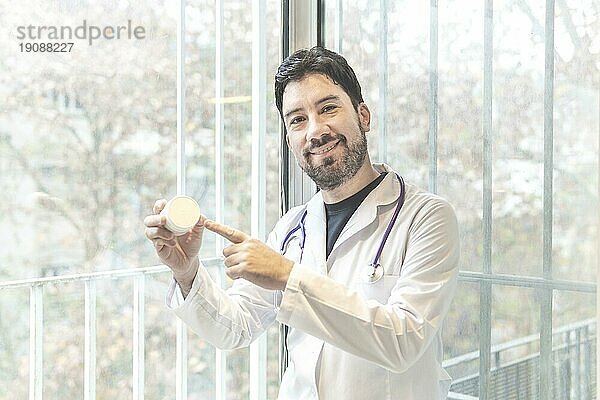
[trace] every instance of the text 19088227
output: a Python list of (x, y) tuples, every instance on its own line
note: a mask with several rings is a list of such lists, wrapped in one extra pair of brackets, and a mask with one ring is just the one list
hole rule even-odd
[(74, 44), (73, 42), (65, 43), (48, 43), (26, 42), (22, 42), (18, 44), (21, 52), (34, 52), (63, 53), (70, 53)]

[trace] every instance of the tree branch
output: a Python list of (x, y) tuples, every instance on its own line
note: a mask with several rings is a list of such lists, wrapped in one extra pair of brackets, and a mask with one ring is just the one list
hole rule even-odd
[[(17, 160), (23, 168), (24, 170), (28, 172), (30, 176), (41, 191), (49, 195), (50, 195), (50, 190), (44, 184), (42, 179), (33, 168), (32, 169), (25, 157), (10, 141), (6, 141), (6, 144), (9, 148), (14, 154)], [(58, 214), (64, 218), (73, 225), (74, 228), (80, 232), (82, 232), (82, 228), (68, 213), (63, 206), (62, 207), (59, 203), (55, 203), (55, 207), (53, 208)]]
[(573, 22), (571, 14), (564, 0), (557, 0), (559, 6), (561, 10), (561, 16), (564, 23), (568, 32), (572, 42), (575, 48), (581, 48), (581, 39), (577, 33), (576, 27)]

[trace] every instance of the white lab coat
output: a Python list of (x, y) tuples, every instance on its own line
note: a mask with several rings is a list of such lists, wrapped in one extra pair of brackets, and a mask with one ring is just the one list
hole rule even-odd
[[(364, 283), (361, 278), (376, 252), (400, 195), (400, 185), (395, 173), (388, 173), (381, 183), (369, 194), (350, 219), (338, 238), (328, 259), (325, 255), (326, 231), (325, 211), (321, 194), (317, 193), (306, 205), (306, 246), (300, 263), (299, 229), (290, 241), (284, 256), (296, 261), (284, 292), (266, 290), (240, 278), (226, 293), (213, 283), (205, 269), (201, 267), (185, 300), (173, 282), (167, 296), (167, 305), (199, 335), (219, 348), (230, 349), (247, 346), (276, 320), (291, 326), (288, 337), (289, 363), (280, 387), (278, 400), (363, 400), (367, 399), (430, 400), (445, 399), (451, 380), (441, 366), (442, 356), (441, 327), (455, 291), (459, 248), (457, 221), (452, 207), (442, 198), (407, 184), (405, 202), (383, 250), (380, 261), (386, 275), (375, 284)], [(304, 210), (304, 205), (291, 210), (278, 222), (268, 238), (268, 245), (278, 250), (286, 234), (296, 226)], [(394, 172), (384, 165), (374, 165), (377, 170)]]

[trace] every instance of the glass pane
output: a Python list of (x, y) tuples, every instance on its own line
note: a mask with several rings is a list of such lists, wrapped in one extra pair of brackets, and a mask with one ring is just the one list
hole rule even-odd
[(557, 292), (554, 299), (553, 321), (553, 391), (557, 398), (585, 400), (595, 398), (596, 376), (596, 338), (597, 326), (594, 295), (568, 292)]
[(492, 347), (490, 380), (492, 399), (536, 398), (539, 391), (539, 353), (540, 349), (539, 334), (540, 329), (539, 312), (540, 307), (536, 290), (531, 289), (508, 287), (494, 287), (492, 295)]
[(464, 0), (440, 2), (439, 14), (438, 97), (439, 110), (438, 153), (438, 192), (449, 200), (455, 208), (460, 225), (461, 255), (461, 269), (476, 271), (482, 270), (482, 238), (483, 159), (482, 114), (483, 48), (483, 9), (481, 3)]
[[(599, 218), (598, 179), (599, 175), (598, 154), (600, 95), (598, 91), (598, 78), (600, 67), (597, 54), (600, 43), (595, 43), (588, 38), (600, 36), (600, 6), (597, 1), (589, 0), (581, 2), (557, 2), (555, 23), (556, 35), (555, 43), (557, 55), (555, 63), (554, 128), (554, 181), (553, 276), (560, 279), (589, 281), (594, 282), (598, 263), (598, 222)], [(589, 14), (594, 9), (596, 14)]]
[(28, 397), (29, 379), (29, 287), (0, 290), (0, 355), (0, 398), (24, 399)]
[[(225, 186), (223, 190), (225, 222), (240, 229), (250, 232), (251, 174), (252, 120), (252, 4), (248, 2), (225, 2), (223, 12), (223, 74), (222, 78), (223, 98), (217, 99), (215, 95), (215, 59), (216, 55), (215, 32), (215, 2), (196, 0), (188, 3), (186, 26), (187, 41), (186, 76), (186, 121), (187, 135), (186, 152), (188, 156), (187, 183), (188, 193), (198, 199), (207, 215), (214, 218), (216, 205), (215, 198), (215, 109), (220, 103), (223, 107), (224, 139), (224, 157), (222, 161)], [(267, 189), (266, 226), (267, 232), (273, 227), (279, 216), (279, 116), (274, 104), (273, 87), (275, 70), (279, 63), (281, 7), (280, 2), (269, 0), (266, 4), (266, 42), (267, 62), (265, 94), (267, 98), (266, 173)], [(215, 252), (214, 234), (205, 235), (201, 254), (205, 257), (213, 257)]]
[[(235, 400), (243, 398), (248, 398), (249, 394), (250, 372), (250, 353), (249, 348), (242, 348), (240, 349), (230, 350), (224, 351), (226, 359), (225, 375), (226, 395), (226, 399)], [(211, 276), (215, 277), (217, 273), (222, 273), (221, 278), (223, 282), (223, 288), (227, 289), (233, 284), (233, 280), (229, 279), (223, 272), (224, 268), (220, 266), (221, 270), (214, 270)]]
[(249, 398), (249, 385), (250, 381), (249, 366), (249, 348), (240, 349), (231, 351), (227, 351), (227, 399), (232, 400), (244, 399)]
[[(427, 135), (428, 130), (429, 50), (429, 4), (425, 2), (389, 1), (386, 12), (388, 20), (387, 46), (388, 62), (387, 66), (388, 86), (384, 89), (387, 94), (388, 104), (381, 104), (380, 86), (384, 77), (378, 63), (382, 50), (380, 40), (382, 26), (379, 2), (365, 1), (340, 1), (342, 13), (341, 22), (342, 47), (341, 52), (355, 71), (362, 88), (363, 97), (372, 114), (371, 132), (366, 134), (373, 162), (381, 162), (385, 160), (411, 182), (427, 188), (427, 162), (428, 158)], [(326, 2), (326, 43), (328, 48), (335, 49), (336, 0)], [(382, 129), (379, 125), (384, 112), (387, 118), (387, 130), (386, 155), (379, 154), (378, 144)]]
[(82, 398), (83, 394), (84, 330), (84, 293), (82, 284), (78, 282), (74, 284), (65, 284), (45, 285), (43, 297), (44, 304), (43, 311), (43, 368), (44, 372), (43, 381), (43, 396), (47, 398)]
[(248, 2), (223, 2), (223, 31), (224, 43), (223, 48), (224, 70), (223, 82), (224, 98), (220, 99), (224, 104), (224, 172), (224, 222), (246, 232), (250, 232), (250, 213), (246, 212), (250, 209), (251, 191), (251, 159), (252, 105), (251, 101), (252, 85), (252, 4)]
[(97, 398), (128, 399), (132, 398), (133, 354), (133, 283), (132, 279), (121, 279), (117, 280), (97, 280), (97, 315), (96, 319), (97, 327), (97, 358), (96, 371), (97, 375), (96, 388)]
[(456, 297), (446, 318), (443, 328), (444, 358), (443, 366), (453, 379), (451, 391), (464, 394), (477, 395), (474, 391), (477, 387), (472, 378), (479, 373), (479, 359), (478, 355), (479, 343), (473, 339), (479, 337), (479, 294), (480, 288), (479, 284), (467, 283), (459, 283), (456, 293)]
[(205, 341), (202, 340), (196, 335), (188, 329), (188, 399), (193, 400), (216, 399), (215, 371), (216, 361), (214, 347)]
[(166, 312), (164, 302), (167, 286), (164, 282), (170, 282), (171, 273), (163, 273), (156, 275), (147, 275), (145, 282), (145, 307), (144, 311), (145, 335), (145, 397), (151, 399), (170, 400), (175, 398), (176, 390), (175, 386), (176, 366), (176, 315)]
[[(281, 45), (281, 1), (277, 0), (266, 0), (266, 23), (265, 27), (266, 37), (266, 87), (265, 89), (267, 110), (266, 111), (266, 124), (267, 134), (265, 139), (266, 149), (266, 200), (266, 228), (267, 232), (271, 230), (279, 218), (279, 201), (281, 197), (279, 193), (280, 180), (279, 175), (280, 166), (279, 155), (279, 150), (281, 145), (280, 132), (280, 119), (278, 111), (275, 105), (274, 90), (274, 78), (275, 72), (281, 61), (280, 47)], [(276, 346), (272, 348), (275, 351)]]
[[(54, 2), (32, 1), (11, 5), (4, 2), (0, 7), (0, 26), (11, 30), (0, 37), (0, 136), (2, 191), (0, 195), (0, 223), (12, 225), (12, 230), (0, 233), (0, 239), (19, 242), (19, 246), (8, 246), (0, 259), (0, 277), (9, 279), (118, 268), (135, 267), (157, 263), (152, 249), (143, 235), (142, 219), (148, 212), (158, 194), (171, 192), (175, 182), (175, 130), (176, 118), (175, 77), (176, 73), (174, 8), (171, 3), (159, 1), (128, 3), (112, 1), (86, 3), (63, 0)], [(43, 43), (37, 39), (18, 40), (18, 25), (39, 20), (44, 27), (59, 20), (58, 31), (67, 38), (69, 30), (82, 33), (87, 26), (87, 40), (79, 39), (52, 40), (54, 44), (74, 42), (70, 53), (20, 52), (19, 43)], [(129, 38), (121, 28), (121, 38), (90, 40), (92, 27), (127, 27), (129, 22), (146, 33), (142, 39)], [(33, 24), (33, 37), (51, 35), (51, 30), (37, 30)]]
[(494, 271), (500, 273), (538, 275), (542, 272), (543, 186), (543, 145), (544, 33), (545, 3), (537, 1), (499, 2), (494, 4), (493, 95), (493, 176), (493, 263)]
[[(226, 104), (224, 108), (226, 117), (224, 130), (225, 148), (224, 168), (225, 178), (224, 223), (246, 232), (250, 232), (251, 213), (248, 212), (251, 208), (251, 101), (242, 99), (239, 104)], [(239, 88), (240, 93), (249, 95), (252, 91)]]
[[(215, 1), (201, 0), (186, 1), (186, 21), (185, 25), (186, 43), (185, 81), (186, 89), (185, 101), (186, 111), (185, 132), (186, 136), (185, 147), (187, 160), (186, 169), (186, 193), (197, 200), (203, 213), (214, 219), (215, 201), (215, 51)], [(213, 257), (215, 253), (215, 240), (214, 235), (203, 235), (202, 257)]]
[(267, 345), (268, 352), (267, 369), (267, 398), (271, 400), (276, 400), (279, 388), (279, 327), (280, 327), (279, 323), (275, 323), (267, 331), (268, 338)]

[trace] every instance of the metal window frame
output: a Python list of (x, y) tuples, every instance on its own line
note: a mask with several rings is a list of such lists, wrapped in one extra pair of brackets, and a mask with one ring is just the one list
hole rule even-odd
[[(176, 146), (177, 150), (177, 173), (176, 177), (178, 194), (185, 194), (186, 190), (186, 178), (185, 131), (185, 114), (186, 110), (185, 93), (185, 12), (186, 0), (179, 0), (179, 11), (177, 15), (177, 74), (176, 78), (177, 84), (177, 142)], [(181, 320), (177, 318), (176, 327), (176, 400), (187, 400), (187, 386), (188, 360), (187, 349), (188, 345), (187, 328)]]
[[(282, 60), (298, 49), (307, 48), (324, 44), (324, 30), (325, 3), (321, 0), (282, 0), (282, 36), (281, 48)], [(316, 192), (316, 185), (309, 179), (296, 162), (293, 155), (289, 150), (286, 143), (284, 126), (281, 122), (280, 129), (281, 191), (281, 205), (280, 209), (282, 215), (294, 206), (306, 203)], [(279, 361), (280, 367), (279, 371), (280, 381), (288, 364), (288, 354), (286, 344), (288, 329), (286, 325), (281, 324), (279, 332)]]
[[(492, 151), (493, 138), (492, 115), (493, 49), (493, 0), (485, 0), (484, 9), (484, 50), (483, 77), (484, 83), (482, 128), (483, 144), (483, 188), (482, 192), (483, 214), (483, 263), (482, 267), (483, 275), (488, 276), (492, 275), (492, 227), (493, 219), (492, 212), (493, 192)], [(492, 297), (492, 281), (480, 280), (480, 323), (479, 352), (480, 356), (479, 363), (479, 399), (487, 400), (489, 396), (491, 361), (491, 319)]]
[[(596, 335), (596, 378), (596, 382), (600, 382), (600, 335)], [(600, 296), (596, 295), (596, 320), (598, 321), (600, 318)], [(600, 286), (600, 259), (599, 259), (596, 272), (596, 283), (597, 287)], [(597, 159), (598, 165), (598, 173), (597, 177), (599, 183), (600, 182), (600, 152), (599, 150)], [(600, 121), (600, 86), (598, 89), (598, 116)], [(598, 212), (597, 228), (597, 232), (600, 232), (600, 212)], [(597, 240), (597, 253), (600, 254), (600, 234)], [(600, 200), (600, 185), (598, 184), (597, 195)], [(598, 134), (599, 144), (600, 142), (600, 128), (599, 126)], [(600, 203), (597, 208), (600, 210)]]
[(96, 286), (95, 281), (85, 280), (84, 299), (84, 385), (84, 400), (92, 400), (96, 398), (96, 312)]
[[(217, 222), (224, 223), (224, 168), (223, 164), (224, 158), (224, 104), (221, 100), (224, 96), (223, 75), (224, 77), (224, 4), (223, 0), (215, 0), (215, 8), (215, 112), (215, 124), (214, 128), (215, 134), (215, 218)], [(226, 373), (227, 365), (227, 353), (215, 347), (216, 370), (215, 379), (215, 393), (217, 399), (225, 399), (227, 396)], [(215, 254), (220, 254), (224, 246), (224, 239), (217, 234), (215, 242)], [(217, 277), (219, 285), (223, 285), (224, 277), (222, 271), (218, 271)]]
[(438, 140), (438, 113), (439, 109), (438, 104), (438, 14), (438, 0), (430, 0), (430, 33), (429, 52), (430, 56), (429, 79), (428, 139), (429, 145), (429, 190), (433, 193), (437, 193), (437, 164), (438, 148), (437, 144)]
[[(555, 54), (554, 41), (554, 27), (555, 9), (554, 0), (546, 0), (545, 27), (545, 59), (544, 92), (544, 164), (543, 197), (543, 277), (547, 280), (552, 280), (552, 276), (553, 202), (553, 170), (554, 166), (553, 155), (553, 116), (554, 94), (554, 58)], [(539, 391), (541, 399), (550, 399), (551, 394), (552, 370), (552, 338), (553, 288), (540, 289), (540, 380)]]
[[(319, 39), (317, 30), (318, 26), (319, 16), (324, 14), (321, 10), (320, 14), (318, 10), (322, 6), (322, 2), (318, 0), (287, 0), (287, 13), (289, 14), (282, 19), (288, 19), (288, 32), (283, 34), (282, 37), (289, 42), (283, 44), (283, 48), (287, 47), (288, 55), (299, 49), (312, 47), (318, 44)], [(311, 181), (297, 164), (292, 153), (286, 150), (288, 168), (287, 173), (287, 185), (283, 188), (287, 202), (285, 211), (294, 206), (303, 204), (309, 200), (316, 192), (316, 185)], [(285, 139), (285, 129), (282, 129), (282, 145), (287, 147)]]
[(29, 400), (41, 400), (43, 389), (43, 285), (32, 285), (30, 288), (29, 321), (30, 340), (29, 341)]
[[(379, 14), (381, 22), (379, 25), (379, 45), (380, 55), (378, 64), (379, 74), (378, 90), (379, 92), (378, 116), (379, 120), (378, 127), (378, 154), (379, 162), (386, 163), (388, 159), (386, 150), (387, 138), (388, 89), (388, 80), (389, 76), (388, 67), (388, 12), (388, 0), (379, 0)], [(339, 29), (336, 25), (336, 31), (339, 35)], [(339, 40), (341, 48), (341, 37)]]
[(133, 374), (132, 378), (133, 400), (144, 400), (145, 384), (145, 331), (144, 327), (145, 323), (145, 292), (145, 274), (140, 274), (134, 278), (133, 299), (133, 322), (132, 326), (133, 338), (133, 349), (132, 353), (133, 357)]
[[(266, 240), (266, 144), (266, 68), (266, 39), (265, 34), (266, 4), (265, 0), (254, 0), (252, 6), (252, 125), (251, 208), (251, 235), (262, 240)], [(267, 384), (266, 380), (267, 368), (267, 335), (264, 334), (250, 345), (250, 400), (259, 400), (266, 399), (267, 393)]]

